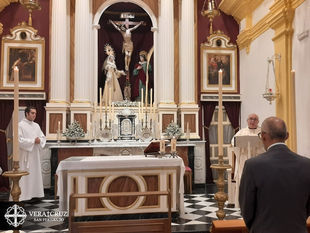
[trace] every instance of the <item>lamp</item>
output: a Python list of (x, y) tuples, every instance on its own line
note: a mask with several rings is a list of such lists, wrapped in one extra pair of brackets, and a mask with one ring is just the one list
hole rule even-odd
[(32, 11), (35, 10), (41, 10), (41, 6), (39, 4), (39, 0), (19, 0), (20, 4), (21, 4), (27, 9), (29, 14), (28, 23), (29, 26), (32, 26)]
[[(205, 0), (201, 11), (202, 16), (207, 16), (209, 18), (210, 24), (210, 30), (209, 28), (210, 35), (213, 34), (213, 20), (215, 16), (219, 16), (220, 14), (219, 10), (216, 7), (214, 0)], [(206, 2), (208, 3), (207, 6), (207, 10), (206, 7)]]
[[(280, 67), (281, 56), (280, 54), (276, 54), (269, 58), (268, 56), (267, 61), (267, 72), (265, 89), (265, 93), (263, 94), (263, 98), (265, 98), (270, 104), (280, 95), (277, 83), (277, 80), (275, 72), (275, 64), (274, 66), (275, 60), (277, 60), (279, 61), (279, 65)], [(269, 68), (271, 64), (272, 66), (272, 70), (274, 75), (275, 83), (275, 89), (274, 91), (270, 85), (269, 74)]]

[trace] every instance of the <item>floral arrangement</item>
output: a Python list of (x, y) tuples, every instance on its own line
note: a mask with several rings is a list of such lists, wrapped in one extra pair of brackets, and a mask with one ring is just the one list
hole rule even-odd
[(81, 127), (79, 123), (80, 122), (74, 121), (75, 122), (71, 123), (63, 134), (63, 136), (67, 137), (68, 138), (80, 138), (85, 137), (85, 133), (83, 129)]
[(172, 137), (178, 138), (183, 135), (182, 130), (179, 126), (179, 125), (173, 122), (171, 122), (167, 127), (165, 131), (164, 136), (165, 136), (169, 138), (174, 138)]

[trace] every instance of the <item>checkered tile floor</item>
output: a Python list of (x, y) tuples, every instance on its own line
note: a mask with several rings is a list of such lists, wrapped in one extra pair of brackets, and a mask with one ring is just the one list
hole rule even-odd
[[(214, 194), (193, 194), (189, 195), (185, 195), (184, 200), (185, 214), (173, 219), (172, 222), (172, 232), (208, 232), (211, 225), (211, 221), (217, 219), (215, 211), (218, 209), (216, 202), (214, 199)], [(26, 220), (20, 232), (68, 232), (68, 222), (66, 218), (64, 221), (41, 221), (43, 220), (32, 216), (32, 217), (28, 215)], [(45, 212), (53, 210), (57, 210), (58, 206), (58, 200), (55, 200), (50, 197), (43, 200), (35, 204), (30, 204), (26, 203), (25, 206), (26, 211), (43, 211)], [(240, 209), (230, 208), (225, 208), (226, 215), (225, 219), (236, 219), (240, 218)], [(5, 231), (8, 232), (13, 232), (11, 231)]]

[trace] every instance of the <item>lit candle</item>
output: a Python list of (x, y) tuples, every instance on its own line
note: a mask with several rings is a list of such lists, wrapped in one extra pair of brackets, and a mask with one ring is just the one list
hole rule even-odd
[(18, 120), (19, 102), (19, 70), (17, 66), (15, 66), (14, 69), (14, 104), (13, 123), (13, 161), (19, 162), (19, 150), (18, 131)]
[(173, 152), (171, 153), (176, 152), (176, 139), (174, 136), (171, 140), (171, 152)]
[[(219, 109), (218, 110), (218, 147), (219, 163), (220, 161), (221, 160), (223, 160), (223, 118), (222, 101), (222, 77), (223, 73), (221, 69), (220, 69), (218, 73), (219, 77), (219, 87), (218, 96), (219, 100), (218, 105)], [(224, 162), (222, 161), (220, 162)]]
[(160, 153), (165, 153), (165, 142), (162, 138), (160, 141)]

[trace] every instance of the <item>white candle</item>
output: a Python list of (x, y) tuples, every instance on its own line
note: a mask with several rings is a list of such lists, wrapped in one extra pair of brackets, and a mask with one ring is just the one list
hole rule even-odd
[(100, 105), (99, 109), (100, 115), (100, 121), (102, 118), (102, 88), (100, 88)]
[(186, 132), (189, 132), (189, 122), (187, 122), (187, 125)]
[(218, 96), (219, 100), (218, 107), (219, 107), (218, 114), (218, 148), (219, 158), (223, 159), (223, 119), (222, 102), (222, 77), (223, 73), (221, 69), (220, 69), (218, 73), (219, 77), (219, 87)]
[(176, 152), (176, 139), (174, 136), (171, 140), (171, 152)]
[(153, 92), (152, 87), (150, 90), (150, 115), (151, 115), (153, 107), (153, 102), (152, 104), (153, 100), (153, 96), (152, 98)]
[(114, 106), (115, 108), (114, 103), (112, 103), (112, 115), (111, 119), (113, 123), (114, 121), (114, 116), (115, 118), (114, 113), (114, 109), (115, 111)]
[(141, 88), (141, 114), (143, 114), (143, 110), (144, 100), (144, 96), (143, 98), (144, 94), (143, 96), (144, 92), (143, 94), (143, 88)]
[(145, 99), (145, 110), (147, 113), (148, 99), (148, 91), (146, 88)]
[(109, 89), (107, 85), (107, 80), (105, 83), (106, 87), (105, 85), (105, 90), (106, 88), (104, 100), (105, 102), (105, 113), (107, 113), (107, 109), (108, 95), (108, 91)]
[(141, 120), (141, 115), (140, 102), (138, 102), (138, 120)]
[(15, 161), (19, 162), (19, 150), (18, 131), (18, 120), (19, 102), (19, 70), (17, 66), (15, 66), (14, 69), (14, 103), (13, 122), (13, 161)]
[(92, 123), (90, 123), (89, 128), (89, 139), (92, 140)]
[(160, 141), (160, 153), (165, 153), (165, 142), (162, 138)]
[(60, 132), (60, 121), (58, 121), (58, 132)]

